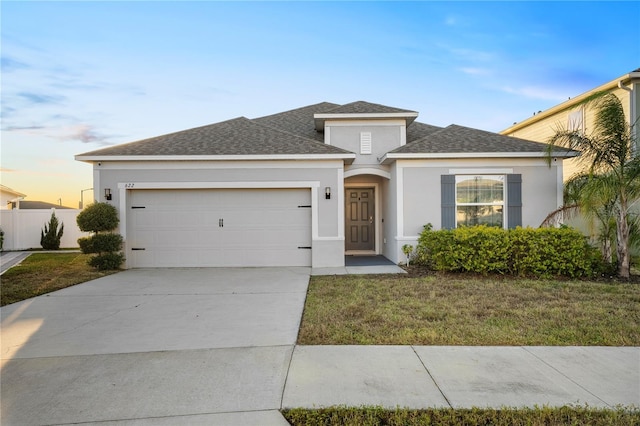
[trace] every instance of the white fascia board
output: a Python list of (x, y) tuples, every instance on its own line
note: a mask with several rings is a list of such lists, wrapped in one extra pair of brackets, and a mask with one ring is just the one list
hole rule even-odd
[[(387, 153), (380, 159), (380, 163), (384, 164), (396, 159), (444, 159), (479, 158), (544, 158), (548, 155), (544, 153), (536, 152), (489, 152), (485, 153)], [(574, 151), (568, 152), (555, 152), (551, 154), (551, 157), (560, 157), (564, 158), (575, 157), (580, 154)]]
[(324, 124), (326, 120), (348, 120), (350, 121), (355, 119), (366, 120), (377, 120), (400, 119), (404, 120), (408, 124), (412, 123), (418, 116), (418, 112), (404, 112), (400, 113), (355, 113), (347, 114), (341, 113), (320, 113), (314, 114), (315, 129), (321, 132), (324, 128)]
[(356, 158), (356, 153), (346, 153), (344, 154), (305, 154), (289, 155), (285, 154), (271, 155), (169, 155), (165, 156), (151, 155), (125, 155), (121, 156), (115, 155), (76, 155), (74, 160), (87, 162), (110, 161), (244, 161), (260, 161), (283, 160), (347, 160)]
[(388, 127), (395, 126), (405, 126), (406, 121), (402, 119), (388, 119), (384, 120), (380, 119), (360, 119), (358, 120), (329, 120), (325, 121), (325, 132), (327, 127), (343, 127), (366, 126)]

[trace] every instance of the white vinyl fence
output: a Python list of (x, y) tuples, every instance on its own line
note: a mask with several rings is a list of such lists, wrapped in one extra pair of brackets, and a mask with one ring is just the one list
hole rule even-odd
[(41, 248), (40, 242), (41, 232), (46, 224), (50, 223), (51, 213), (54, 211), (59, 222), (64, 224), (64, 230), (61, 242), (60, 248), (78, 248), (77, 238), (84, 237), (91, 235), (89, 233), (81, 232), (76, 223), (76, 218), (81, 210), (75, 209), (16, 209), (12, 210), (0, 210), (0, 227), (4, 233), (3, 251), (16, 250), (22, 250), (34, 248)]

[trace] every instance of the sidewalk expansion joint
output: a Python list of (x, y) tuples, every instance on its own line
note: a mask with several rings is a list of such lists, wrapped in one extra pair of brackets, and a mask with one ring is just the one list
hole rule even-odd
[(571, 378), (554, 366), (539, 356), (532, 352), (528, 350), (526, 346), (520, 346), (524, 351), (533, 356), (565, 378), (574, 384), (599, 400), (609, 407), (611, 407), (611, 405), (582, 385)]
[(413, 345), (409, 345), (414, 353), (422, 365), (425, 370), (429, 375), (434, 384), (446, 402), (450, 408), (454, 408), (453, 407), (450, 401), (443, 391), (426, 365), (419, 355), (416, 351)]
[(297, 344), (294, 343), (291, 347), (291, 355), (290, 355), (284, 380), (282, 387), (282, 389), (280, 401), (280, 409), (284, 408), (283, 407), (284, 396), (287, 384), (289, 374), (292, 362), (293, 357)]

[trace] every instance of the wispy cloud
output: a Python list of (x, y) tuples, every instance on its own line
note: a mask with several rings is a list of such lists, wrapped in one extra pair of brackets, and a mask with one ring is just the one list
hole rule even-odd
[(27, 126), (9, 125), (11, 126), (7, 126), (2, 130), (9, 131), (19, 131), (17, 132), (23, 131), (27, 132), (45, 129), (45, 127), (43, 126), (35, 125)]
[(82, 125), (71, 126), (65, 129), (65, 133), (61, 134), (57, 139), (64, 140), (76, 140), (85, 143), (92, 143), (94, 142), (102, 144), (110, 144), (106, 141), (107, 137), (98, 133), (92, 126), (85, 124), (80, 124)]
[(504, 86), (499, 89), (507, 93), (527, 98), (544, 100), (556, 102), (561, 102), (567, 99), (568, 95), (560, 92), (557, 88), (536, 86), (524, 86), (515, 88), (508, 86)]
[(446, 17), (444, 23), (447, 26), (454, 26), (458, 23), (458, 19), (454, 16), (449, 15), (449, 16)]
[(10, 132), (17, 132), (48, 137), (62, 142), (77, 141), (84, 143), (96, 143), (100, 145), (110, 145), (114, 144), (108, 140), (113, 136), (102, 134), (89, 124), (75, 124), (60, 127), (33, 125), (29, 126), (7, 126), (4, 130)]
[(488, 69), (484, 68), (474, 67), (462, 67), (464, 68), (459, 68), (460, 71), (466, 74), (477, 76), (487, 76), (492, 74), (492, 71)]
[(11, 71), (29, 68), (29, 65), (23, 62), (19, 61), (7, 56), (2, 56), (0, 59), (0, 68), (4, 74)]
[(65, 97), (60, 95), (53, 95), (41, 94), (29, 92), (20, 92), (16, 95), (28, 101), (33, 104), (56, 104), (64, 101)]
[(486, 51), (464, 48), (453, 48), (449, 51), (454, 55), (461, 59), (477, 62), (489, 62), (495, 58), (495, 54)]

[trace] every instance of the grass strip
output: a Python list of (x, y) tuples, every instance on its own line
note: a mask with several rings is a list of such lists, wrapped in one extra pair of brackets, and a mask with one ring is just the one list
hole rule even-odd
[(450, 408), (417, 410), (399, 408), (392, 410), (376, 407), (361, 407), (357, 408), (341, 407), (333, 407), (318, 409), (290, 409), (282, 410), (282, 414), (292, 426), (305, 425), (309, 426), (320, 425), (346, 425), (371, 426), (384, 425), (388, 426), (437, 425), (489, 425), (500, 426), (523, 425), (537, 426), (564, 425), (605, 425), (628, 426), (640, 424), (640, 411), (636, 408), (631, 409), (622, 407), (611, 409), (599, 409), (588, 407), (563, 406), (559, 407), (511, 408), (494, 409), (488, 408), (456, 409)]
[(76, 253), (62, 252), (58, 253), (34, 253), (17, 265), (5, 272), (0, 279), (0, 307), (81, 283), (112, 274), (118, 271), (98, 271), (87, 264), (90, 255)]
[(316, 276), (311, 279), (298, 339), (298, 344), (315, 345), (474, 345), (625, 346), (640, 346), (640, 285), (632, 284), (576, 281), (532, 280), (502, 277), (468, 277), (456, 275), (437, 274), (420, 277), (390, 276)]

